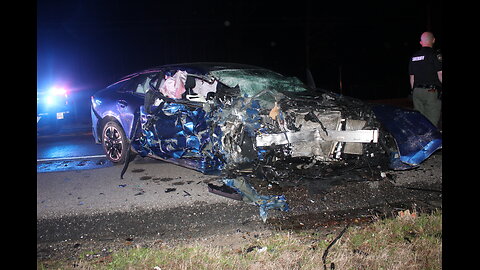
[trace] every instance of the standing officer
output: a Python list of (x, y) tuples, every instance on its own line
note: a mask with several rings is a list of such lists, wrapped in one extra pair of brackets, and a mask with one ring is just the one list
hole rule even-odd
[(421, 36), (420, 43), (423, 47), (412, 56), (409, 63), (410, 85), (413, 91), (413, 99), (414, 109), (417, 110), (427, 117), (436, 127), (439, 121), (441, 110), (441, 100), (442, 70), (441, 55), (437, 55), (433, 48), (435, 41), (434, 35), (430, 32), (424, 32)]

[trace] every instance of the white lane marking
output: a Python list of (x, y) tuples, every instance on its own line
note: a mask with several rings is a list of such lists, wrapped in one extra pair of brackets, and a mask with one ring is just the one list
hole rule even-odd
[(107, 156), (105, 155), (93, 155), (89, 156), (85, 156), (75, 157), (71, 157), (53, 158), (41, 159), (37, 159), (37, 162), (54, 161), (68, 160), (75, 159), (80, 159), (97, 158), (104, 158)]

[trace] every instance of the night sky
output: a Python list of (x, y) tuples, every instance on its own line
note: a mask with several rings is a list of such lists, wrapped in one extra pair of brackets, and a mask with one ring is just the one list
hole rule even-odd
[(343, 84), (343, 94), (366, 99), (405, 97), (409, 94), (408, 73), (408, 60), (411, 54), (420, 48), (419, 37), (423, 31), (430, 30), (435, 34), (437, 42), (435, 48), (442, 49), (442, 2), (431, 1), (318, 1), (310, 0), (288, 1), (158, 1), (127, 1), (115, 0), (59, 1), (39, 0), (37, 6), (37, 87), (42, 88), (61, 82), (78, 91), (89, 91), (102, 88), (123, 76), (142, 69), (166, 64), (203, 61), (235, 62), (266, 67), (288, 76), (296, 76), (306, 82), (306, 68), (311, 70), (317, 87), (339, 92), (339, 76), (341, 72)]

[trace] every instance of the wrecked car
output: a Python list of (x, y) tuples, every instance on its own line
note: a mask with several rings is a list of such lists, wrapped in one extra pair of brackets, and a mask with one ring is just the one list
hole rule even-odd
[(260, 167), (268, 168), (278, 162), (301, 163), (307, 166), (314, 163), (337, 164), (352, 160), (387, 158), (392, 169), (405, 169), (417, 166), (433, 152), (442, 147), (441, 133), (418, 112), (381, 105), (372, 106), (359, 100), (320, 90), (312, 90), (295, 77), (285, 77), (273, 71), (249, 65), (214, 63), (195, 63), (191, 64), (168, 65), (131, 74), (93, 95), (91, 109), (93, 135), (97, 143), (102, 143), (107, 156), (112, 162), (123, 162), (130, 148), (143, 157), (150, 157), (182, 165), (208, 174), (223, 171), (250, 170)]
[(128, 164), (132, 154), (158, 159), (194, 169), (206, 174), (222, 174), (229, 178), (242, 174), (255, 174), (271, 182), (283, 185), (296, 185), (307, 179), (318, 179), (330, 174), (363, 167), (402, 170), (416, 167), (434, 152), (442, 147), (441, 133), (424, 117), (418, 112), (384, 105), (371, 105), (356, 99), (317, 89), (310, 88), (294, 77), (286, 77), (273, 71), (255, 66), (226, 63), (192, 63), (188, 64), (167, 65), (142, 71), (127, 76), (93, 95), (91, 109), (93, 134), (96, 142), (102, 144), (108, 159), (115, 162)]

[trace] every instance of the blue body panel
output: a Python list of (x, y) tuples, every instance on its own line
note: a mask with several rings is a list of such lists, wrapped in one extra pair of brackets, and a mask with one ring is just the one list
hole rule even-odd
[(94, 103), (91, 107), (92, 125), (92, 129), (96, 142), (100, 143), (100, 138), (98, 135), (102, 132), (98, 128), (98, 121), (106, 117), (113, 117), (120, 123), (123, 128), (127, 138), (131, 138), (131, 132), (133, 128), (134, 114), (144, 102), (144, 96), (140, 94), (136, 94), (132, 92), (120, 92), (114, 87), (101, 90), (94, 95)]
[(140, 117), (143, 135), (140, 143), (134, 143), (133, 145), (142, 156), (151, 155), (157, 158), (194, 169), (209, 174), (220, 172), (223, 164), (220, 160), (214, 153), (212, 143), (212, 136), (213, 132), (210, 128), (210, 119), (208, 115), (201, 107), (175, 103), (161, 102), (160, 109), (153, 120), (153, 124), (146, 128), (147, 120), (154, 116), (146, 114), (143, 106), (140, 107)]
[[(399, 158), (401, 162), (411, 166), (417, 166), (431, 155), (435, 151), (442, 148), (442, 135), (438, 129), (425, 117), (418, 111), (403, 109), (386, 105), (377, 105), (372, 107), (377, 118), (387, 130), (395, 138), (400, 155)], [(393, 167), (399, 169), (400, 164), (393, 159)]]

